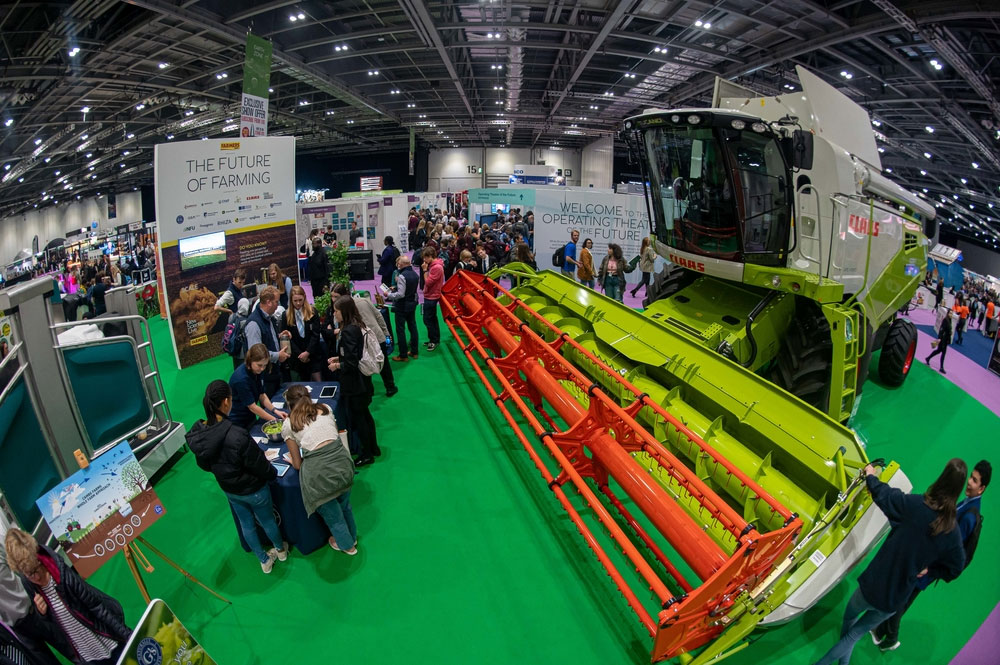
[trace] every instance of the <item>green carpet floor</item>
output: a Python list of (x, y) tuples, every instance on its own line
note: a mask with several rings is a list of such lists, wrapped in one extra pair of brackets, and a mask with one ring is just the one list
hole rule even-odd
[[(188, 453), (155, 485), (168, 513), (145, 536), (190, 572), (234, 602), (228, 607), (154, 558), (155, 572), (146, 576), (151, 594), (167, 601), (220, 665), (347, 662), (356, 663), (570, 663), (574, 665), (647, 662), (651, 642), (558, 506), (450, 338), (437, 350), (396, 369), (400, 394), (386, 400), (377, 379), (373, 411), (384, 456), (358, 476), (352, 496), (359, 533), (359, 554), (352, 558), (325, 548), (306, 557), (296, 553), (265, 577), (253, 556), (240, 549), (229, 509), (212, 476), (199, 470)], [(868, 382), (856, 422), (870, 445), (870, 455), (897, 459), (919, 491), (930, 483), (950, 456), (961, 456), (971, 463), (989, 454), (1000, 420), (935, 372), (919, 364), (903, 389), (889, 390)], [(900, 650), (883, 655), (866, 640), (856, 648), (853, 663), (948, 663), (1000, 598), (1000, 575), (993, 564), (1000, 536), (990, 517), (1000, 515), (994, 489), (983, 498), (987, 520), (975, 565), (958, 581), (933, 588), (912, 607), (903, 624)], [(833, 644), (858, 570), (809, 613), (784, 627), (756, 633), (757, 642), (726, 662), (809, 664)], [(173, 416), (189, 425), (200, 416), (202, 390), (211, 379), (228, 378), (232, 362), (224, 356), (180, 372), (175, 369), (166, 323), (153, 321), (153, 338)], [(137, 620), (144, 606), (122, 558), (102, 568), (90, 581), (122, 600), (129, 622)]]

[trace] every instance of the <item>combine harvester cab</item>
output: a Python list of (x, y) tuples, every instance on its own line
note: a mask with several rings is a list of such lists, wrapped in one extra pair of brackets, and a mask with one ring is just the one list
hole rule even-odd
[[(672, 326), (649, 318), (551, 271), (536, 273), (521, 264), (511, 264), (486, 276), (460, 271), (445, 284), (442, 300), (445, 321), (473, 368), (551, 491), (653, 640), (651, 659), (703, 664), (748, 646), (745, 639), (758, 624), (779, 623), (798, 616), (829, 591), (889, 528), (861, 483), (859, 472), (868, 460), (855, 433), (745, 368), (684, 336)], [(881, 475), (889, 483), (909, 491), (909, 482), (893, 463)], [(508, 291), (498, 281), (506, 273), (520, 284)]]
[(855, 412), (874, 350), (882, 349), (877, 370), (883, 384), (899, 386), (909, 372), (916, 348), (916, 327), (897, 313), (913, 297), (926, 269), (927, 242), (921, 226), (933, 224), (934, 206), (883, 176), (876, 136), (867, 112), (832, 86), (800, 67), (797, 71), (803, 90), (768, 98), (717, 78), (713, 108), (651, 110), (624, 121), (624, 138), (649, 183), (647, 200), (654, 249), (670, 262), (647, 292), (646, 314), (669, 323), (690, 338), (756, 372), (844, 424)]

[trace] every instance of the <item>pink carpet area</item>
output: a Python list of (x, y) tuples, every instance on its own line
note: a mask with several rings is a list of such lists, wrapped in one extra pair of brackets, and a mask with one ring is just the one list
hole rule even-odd
[[(953, 346), (948, 349), (944, 366), (946, 371), (945, 377), (1000, 417), (1000, 377), (960, 352)], [(916, 324), (933, 326), (935, 319), (933, 310), (934, 296), (921, 286), (925, 304), (911, 308), (908, 318)], [(918, 341), (917, 358), (921, 362), (934, 350), (930, 343), (936, 338), (918, 330)], [(973, 329), (965, 333), (966, 340), (972, 336), (983, 335), (980, 331)], [(932, 360), (932, 366), (936, 371), (939, 366), (939, 356)], [(953, 301), (953, 296), (946, 294), (945, 301), (950, 306)]]

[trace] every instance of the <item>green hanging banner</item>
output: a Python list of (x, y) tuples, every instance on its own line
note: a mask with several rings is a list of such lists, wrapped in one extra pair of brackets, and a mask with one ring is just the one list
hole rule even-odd
[(243, 90), (241, 106), (240, 136), (244, 137), (267, 136), (268, 93), (272, 54), (272, 45), (269, 41), (248, 33), (247, 39), (243, 79)]

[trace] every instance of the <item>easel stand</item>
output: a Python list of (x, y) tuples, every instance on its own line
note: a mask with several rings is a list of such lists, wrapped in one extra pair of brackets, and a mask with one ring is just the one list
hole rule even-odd
[(187, 578), (200, 586), (227, 604), (233, 603), (204, 584), (157, 549), (141, 536), (137, 536), (137, 538), (123, 549), (123, 552), (134, 579), (146, 603), (150, 603), (151, 599), (136, 562), (137, 558), (142, 567), (148, 573), (154, 570), (148, 559), (138, 547), (136, 541), (140, 541), (154, 553)]

